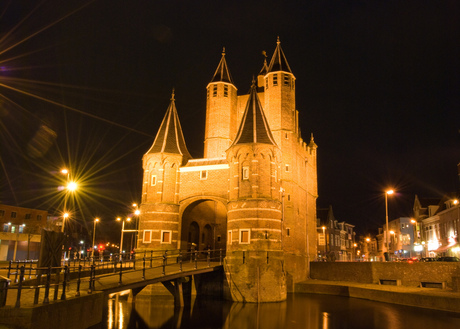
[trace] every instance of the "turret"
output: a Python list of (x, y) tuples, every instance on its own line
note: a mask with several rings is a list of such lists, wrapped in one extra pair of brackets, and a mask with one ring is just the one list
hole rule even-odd
[(177, 247), (179, 218), (179, 189), (180, 175), (179, 168), (187, 163), (191, 156), (187, 150), (175, 104), (174, 91), (170, 103), (153, 144), (143, 157), (143, 164), (144, 174), (142, 194), (142, 202), (140, 208), (141, 214), (139, 220), (140, 237), (138, 241), (138, 249), (169, 249)]
[(227, 65), (225, 57), (225, 47), (222, 53), (222, 57), (211, 81), (207, 86), (206, 119), (204, 149), (204, 158), (218, 158), (225, 157), (225, 151), (230, 145), (236, 133), (237, 127), (237, 89), (234, 84)]

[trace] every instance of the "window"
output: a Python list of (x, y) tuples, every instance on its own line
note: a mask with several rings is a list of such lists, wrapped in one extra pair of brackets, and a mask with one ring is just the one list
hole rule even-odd
[(224, 85), (224, 97), (228, 97), (228, 85)]
[(150, 230), (144, 230), (143, 235), (143, 243), (150, 243), (151, 241), (151, 237), (152, 231)]
[(31, 220), (31, 214), (26, 214), (25, 217), (25, 219), (29, 220), (30, 218)]
[(240, 229), (240, 236), (239, 243), (242, 244), (249, 244), (250, 242), (250, 230), (248, 229)]
[(221, 237), (219, 234), (217, 237), (217, 242), (220, 242), (221, 241)]
[(242, 171), (242, 179), (244, 180), (248, 180), (249, 178), (249, 166), (243, 166)]
[(216, 97), (217, 95), (217, 85), (214, 85), (213, 88), (213, 97)]
[(4, 210), (0, 210), (0, 217), (4, 217), (5, 213), (5, 211)]
[(162, 230), (161, 233), (161, 243), (171, 243), (171, 238), (172, 232), (170, 231), (166, 231)]
[(286, 229), (287, 233), (288, 238), (290, 235), (290, 228), (288, 228)]
[(16, 231), (16, 226), (11, 226), (11, 233), (15, 233)]
[(286, 164), (285, 167), (285, 171), (288, 172), (289, 172), (290, 167), (289, 164)]
[(269, 84), (268, 83), (268, 79), (265, 79), (265, 88), (268, 89)]
[(42, 220), (42, 215), (37, 215), (37, 220), (40, 221)]
[(151, 186), (155, 186), (156, 184), (156, 175), (152, 175), (151, 178)]
[(289, 86), (290, 84), (290, 79), (288, 75), (284, 75), (284, 85)]
[(16, 212), (11, 212), (11, 218), (16, 218), (17, 214)]
[(18, 233), (19, 231), (19, 233), (23, 233), (24, 226), (23, 225), (19, 225)]
[(227, 240), (227, 244), (232, 244), (232, 231), (230, 230), (228, 231)]
[(278, 85), (277, 78), (277, 74), (274, 74), (273, 77), (273, 86), (277, 86)]
[(3, 232), (8, 232), (9, 228), (9, 225), (8, 224), (4, 224), (3, 227)]
[(204, 171), (200, 171), (200, 180), (206, 180), (207, 178), (207, 172), (206, 170)]

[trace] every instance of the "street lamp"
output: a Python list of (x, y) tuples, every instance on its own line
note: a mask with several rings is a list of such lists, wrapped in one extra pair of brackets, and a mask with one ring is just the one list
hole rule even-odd
[[(125, 230), (124, 229), (125, 221), (122, 221), (121, 237), (120, 239), (119, 260), (122, 261), (122, 255), (123, 239), (123, 234)], [(126, 221), (130, 221), (131, 219), (129, 216), (126, 220)], [(121, 221), (121, 218), (119, 217), (118, 216), (117, 221)]]
[(388, 215), (388, 195), (392, 195), (394, 192), (394, 190), (390, 189), (385, 192), (385, 202), (386, 220), (386, 245), (388, 257), (389, 258), (389, 234)]
[(94, 261), (94, 256), (95, 242), (96, 224), (99, 220), (99, 218), (95, 218), (94, 220), (93, 233), (92, 250), (92, 258)]
[(326, 237), (325, 232), (326, 227), (324, 226), (322, 226), (323, 233), (323, 237), (325, 242), (325, 252), (327, 252), (327, 241)]

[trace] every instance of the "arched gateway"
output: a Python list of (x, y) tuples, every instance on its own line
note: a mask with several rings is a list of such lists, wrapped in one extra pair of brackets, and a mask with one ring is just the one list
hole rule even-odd
[(143, 157), (144, 174), (140, 209), (138, 251), (159, 250), (226, 249), (225, 267), (227, 284), (233, 300), (256, 302), (284, 300), (293, 283), (306, 279), (308, 275), (308, 264), (316, 255), (316, 205), (317, 191), (316, 146), (312, 136), (308, 144), (303, 141), (298, 124), (298, 114), (295, 103), (295, 78), (278, 41), (270, 65), (265, 61), (256, 81), (254, 81), (249, 94), (239, 96), (228, 68), (224, 52), (213, 77), (207, 87), (204, 158), (193, 160), (187, 150), (175, 104), (174, 94), (152, 146)]

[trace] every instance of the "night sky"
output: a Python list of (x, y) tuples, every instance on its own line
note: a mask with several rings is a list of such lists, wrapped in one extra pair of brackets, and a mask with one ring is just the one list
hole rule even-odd
[(421, 197), (437, 197), (460, 191), (456, 165), (460, 160), (460, 4), (456, 1), (207, 1), (127, 1), (107, 0), (85, 1), (1, 1), (0, 9), (0, 203), (45, 209), (57, 213), (62, 209), (63, 195), (57, 189), (65, 180), (58, 170), (69, 166), (73, 178), (81, 179), (82, 188), (77, 192), (75, 217), (90, 221), (97, 215), (107, 222), (131, 212), (130, 203), (140, 201), (141, 192), (142, 156), (151, 145), (167, 108), (174, 87), (177, 107), (189, 153), (197, 159), (203, 156), (206, 89), (219, 62), (224, 46), (228, 65), (240, 95), (248, 92), (252, 78), (262, 67), (264, 50), (271, 59), (278, 37), (296, 79), (296, 97), (302, 137), (308, 141), (312, 132), (318, 147), (318, 208), (333, 207), (336, 219), (354, 224), (359, 233), (372, 232), (385, 223), (384, 190), (392, 186), (397, 192), (389, 201), (390, 219), (411, 215), (415, 194)]

